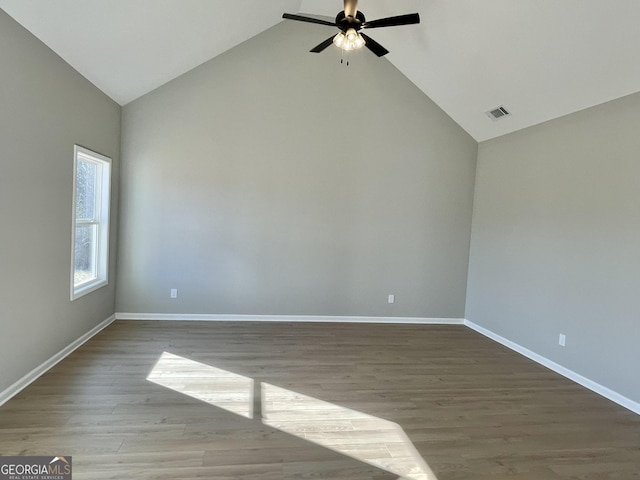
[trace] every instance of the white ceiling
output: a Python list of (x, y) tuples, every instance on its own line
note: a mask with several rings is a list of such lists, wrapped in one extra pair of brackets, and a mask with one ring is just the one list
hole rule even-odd
[[(420, 12), (421, 25), (372, 30), (368, 33), (392, 52), (386, 57), (391, 62), (479, 142), (626, 95), (640, 91), (640, 0), (361, 0), (359, 6), (369, 20), (404, 13)], [(0, 0), (1, 7), (108, 95), (123, 105), (281, 21), (282, 12), (307, 12), (333, 17), (343, 6), (338, 0)], [(512, 116), (496, 121), (486, 118), (485, 111), (501, 105), (512, 111)], [(315, 38), (315, 32), (301, 48), (310, 49), (325, 38)]]

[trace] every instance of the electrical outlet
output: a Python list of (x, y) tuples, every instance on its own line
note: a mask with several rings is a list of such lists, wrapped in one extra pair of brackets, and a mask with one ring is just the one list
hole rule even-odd
[(395, 295), (391, 294), (389, 295), (388, 296), (388, 303), (391, 304), (395, 303)]
[(174, 299), (178, 297), (178, 290), (174, 288), (170, 290), (170, 298)]
[(559, 334), (559, 338), (558, 342), (560, 346), (565, 347), (566, 343), (566, 335), (564, 334)]

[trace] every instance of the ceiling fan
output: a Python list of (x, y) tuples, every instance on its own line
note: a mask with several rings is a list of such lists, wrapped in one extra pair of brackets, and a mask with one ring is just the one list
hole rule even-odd
[(395, 16), (370, 21), (366, 21), (364, 14), (357, 10), (357, 0), (344, 0), (344, 10), (338, 13), (334, 22), (295, 14), (284, 13), (282, 18), (287, 19), (335, 27), (341, 31), (336, 35), (330, 37), (309, 51), (315, 53), (320, 53), (332, 44), (346, 51), (354, 50), (365, 46), (380, 58), (390, 52), (370, 37), (360, 31), (366, 29), (414, 24), (420, 23), (420, 18), (418, 13)]

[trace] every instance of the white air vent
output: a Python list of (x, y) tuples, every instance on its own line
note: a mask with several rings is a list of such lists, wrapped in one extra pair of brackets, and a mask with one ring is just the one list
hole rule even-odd
[(510, 112), (506, 110), (505, 106), (500, 106), (496, 108), (489, 111), (485, 112), (488, 117), (493, 120), (498, 120), (510, 115)]

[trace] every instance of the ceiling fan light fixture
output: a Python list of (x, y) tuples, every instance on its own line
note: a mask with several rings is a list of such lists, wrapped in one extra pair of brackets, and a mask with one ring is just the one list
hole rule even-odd
[(334, 45), (346, 51), (355, 50), (361, 48), (365, 45), (365, 41), (363, 37), (354, 29), (350, 27), (345, 33), (341, 32), (336, 35), (333, 40)]

